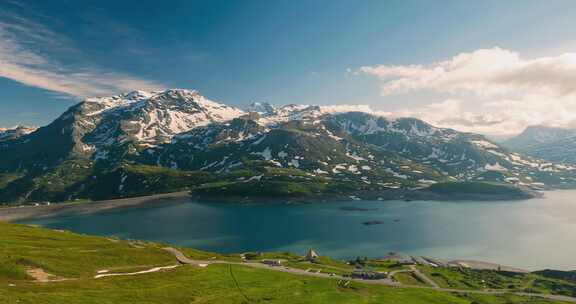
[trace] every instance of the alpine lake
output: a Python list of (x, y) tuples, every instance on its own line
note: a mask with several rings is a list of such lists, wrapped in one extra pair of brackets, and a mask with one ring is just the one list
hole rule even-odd
[(545, 193), (544, 198), (517, 201), (463, 202), (435, 201), (359, 201), (306, 204), (264, 204), (199, 203), (185, 200), (160, 206), (149, 206), (83, 215), (30, 220), (25, 223), (89, 234), (156, 241), (221, 253), (238, 253), (250, 251), (289, 251), (302, 254), (311, 247), (321, 254), (342, 259), (367, 256), (377, 258), (392, 252), (448, 259), (466, 259), (492, 262), (532, 270), (550, 268), (564, 270), (576, 270), (576, 190), (559, 190)]

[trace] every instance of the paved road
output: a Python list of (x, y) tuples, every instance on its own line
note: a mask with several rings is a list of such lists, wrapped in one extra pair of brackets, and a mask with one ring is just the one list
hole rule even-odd
[(392, 278), (398, 273), (402, 273), (411, 272), (411, 270), (407, 269), (400, 269), (398, 270), (394, 270), (389, 272), (388, 275), (388, 276)]
[(430, 285), (435, 288), (440, 288), (436, 282), (431, 279), (417, 268), (413, 265), (410, 265), (409, 267), (412, 272), (415, 275), (423, 281), (429, 285)]
[[(337, 275), (332, 276), (328, 274), (322, 273), (307, 272), (305, 270), (280, 266), (269, 266), (261, 263), (247, 262), (243, 263), (215, 260), (203, 261), (190, 259), (177, 249), (170, 247), (163, 248), (174, 254), (178, 262), (182, 264), (196, 265), (205, 264), (226, 264), (239, 265), (256, 268), (263, 269), (308, 276), (333, 279), (346, 280), (375, 285), (383, 285), (400, 288), (413, 288), (426, 289), (454, 293), (463, 293), (488, 295), (511, 294), (522, 296), (543, 298), (558, 301), (576, 303), (576, 298), (572, 297), (557, 295), (540, 294), (534, 293), (516, 292), (508, 290), (471, 290), (444, 288), (439, 287), (435, 282), (429, 286), (406, 285), (389, 279), (371, 280), (354, 279)], [(423, 279), (427, 282), (432, 280), (423, 274), (414, 267), (414, 269), (399, 271), (394, 271), (390, 274), (413, 271), (416, 275), (421, 274)]]
[(201, 263), (201, 262), (194, 260), (190, 259), (187, 257), (180, 251), (174, 248), (170, 247), (165, 247), (163, 249), (172, 253), (175, 257), (179, 263), (184, 264), (189, 264), (196, 265)]
[(440, 286), (438, 286), (436, 282), (431, 279), (419, 270), (413, 265), (409, 265), (409, 269), (403, 269), (391, 271), (389, 274), (389, 277), (392, 278), (398, 273), (411, 273), (418, 277), (420, 280), (429, 285), (435, 288), (440, 288)]

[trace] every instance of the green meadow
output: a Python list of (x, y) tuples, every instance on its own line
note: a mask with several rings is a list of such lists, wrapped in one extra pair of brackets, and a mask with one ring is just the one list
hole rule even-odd
[[(98, 271), (107, 270), (113, 273), (134, 272), (161, 266), (177, 265), (173, 254), (161, 249), (166, 245), (153, 243), (91, 236), (8, 223), (0, 223), (0, 303), (60, 304), (65, 303), (140, 303), (347, 303), (436, 303), (441, 304), (460, 303), (464, 304), (493, 303), (553, 303), (544, 299), (522, 297), (513, 295), (488, 295), (458, 294), (418, 288), (399, 288), (352, 282), (346, 285), (338, 279), (319, 278), (248, 267), (236, 264), (215, 264), (204, 267), (187, 265), (152, 273), (116, 277), (94, 278)], [(212, 259), (238, 261), (239, 256), (224, 256), (192, 249), (181, 249), (188, 257), (199, 259)], [(347, 270), (353, 268), (345, 263), (322, 257), (315, 267), (326, 270), (333, 269)], [(283, 258), (296, 267), (307, 267), (295, 255), (265, 253), (257, 258)], [(28, 273), (33, 269), (41, 269), (49, 276), (47, 282), (40, 282)]]

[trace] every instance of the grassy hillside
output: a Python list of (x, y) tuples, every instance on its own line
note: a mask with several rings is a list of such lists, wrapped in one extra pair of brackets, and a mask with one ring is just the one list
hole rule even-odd
[[(128, 241), (81, 235), (14, 224), (0, 223), (0, 234), (2, 238), (0, 245), (0, 303), (203, 303), (423, 303), (552, 303), (544, 299), (533, 299), (512, 295), (497, 295), (454, 294), (426, 289), (404, 288), (370, 285), (357, 282), (344, 286), (335, 279), (318, 278), (247, 267), (241, 265), (215, 264), (204, 268), (187, 265), (164, 271), (130, 276), (122, 276), (94, 279), (98, 271), (105, 270), (116, 273), (137, 271), (159, 266), (176, 265), (175, 258), (159, 244), (137, 241)], [(238, 260), (238, 257), (218, 255), (191, 249), (184, 249), (185, 254), (190, 257), (200, 259)], [(251, 258), (287, 258), (291, 267), (311, 267), (294, 261), (299, 257), (292, 254), (253, 254)], [(338, 269), (351, 266), (323, 257), (313, 267)], [(49, 276), (49, 282), (36, 282), (30, 271), (40, 269)], [(390, 265), (373, 265), (377, 267), (390, 267)]]
[(496, 197), (494, 198), (502, 197), (502, 199), (525, 199), (533, 197), (532, 193), (517, 187), (500, 183), (478, 182), (448, 182), (444, 183), (438, 183), (430, 186), (427, 191), (440, 195), (451, 197), (456, 199), (460, 197), (463, 198), (472, 198), (476, 196), (481, 197)]
[[(35, 202), (59, 202), (79, 199), (90, 200), (100, 200), (124, 198), (183, 191), (190, 191), (195, 195), (208, 199), (213, 198), (235, 201), (239, 199), (253, 200), (272, 199), (300, 199), (312, 201), (321, 198), (348, 198), (353, 195), (365, 199), (388, 198), (386, 199), (402, 198), (402, 191), (415, 199), (520, 199), (532, 198), (531, 194), (520, 188), (506, 184), (493, 182), (442, 182), (432, 185), (424, 191), (414, 191), (424, 186), (413, 180), (398, 178), (390, 175), (388, 171), (376, 168), (361, 173), (342, 170), (338, 177), (330, 177), (325, 174), (315, 175), (303, 169), (277, 167), (273, 162), (244, 159), (240, 168), (220, 173), (205, 171), (186, 171), (157, 166), (124, 163), (108, 171), (94, 170), (90, 161), (80, 160), (64, 162), (51, 172), (36, 178), (20, 178), (15, 174), (0, 174), (0, 205), (12, 205)], [(425, 168), (412, 164), (411, 166), (401, 165), (409, 171), (425, 172)], [(429, 172), (420, 177), (426, 180), (443, 180)], [(24, 191), (27, 195), (21, 196)]]

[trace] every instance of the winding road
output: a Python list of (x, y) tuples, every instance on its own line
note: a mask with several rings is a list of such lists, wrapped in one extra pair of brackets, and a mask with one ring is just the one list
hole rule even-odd
[(404, 272), (411, 272), (427, 283), (432, 286), (427, 286), (407, 285), (390, 279), (368, 280), (357, 279), (335, 275), (331, 275), (324, 273), (308, 272), (304, 270), (282, 266), (269, 266), (261, 263), (249, 262), (235, 262), (216, 260), (210, 260), (206, 261), (190, 259), (180, 251), (171, 247), (162, 248), (172, 253), (180, 264), (193, 265), (197, 266), (201, 265), (220, 264), (238, 265), (261, 269), (265, 269), (275, 271), (315, 277), (353, 281), (366, 284), (379, 285), (383, 285), (400, 288), (415, 288), (435, 290), (443, 292), (491, 295), (511, 294), (528, 297), (535, 297), (564, 302), (576, 303), (576, 298), (567, 296), (543, 294), (534, 293), (518, 292), (507, 290), (472, 290), (443, 288), (438, 286), (437, 283), (419, 271), (416, 267), (412, 266), (409, 270), (394, 271), (390, 273), (391, 278), (395, 273)]
[(435, 288), (440, 288), (437, 283), (424, 274), (417, 268), (413, 265), (410, 265), (409, 267), (411, 272), (420, 279), (429, 285)]

